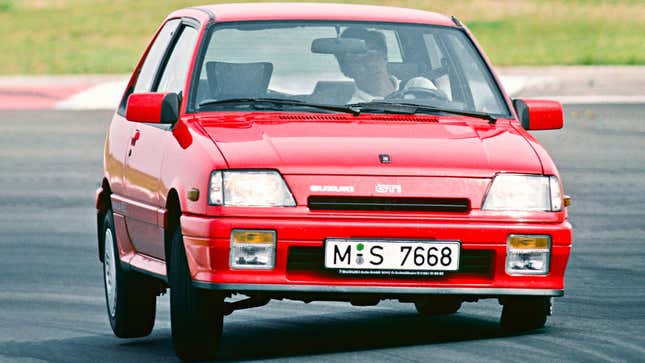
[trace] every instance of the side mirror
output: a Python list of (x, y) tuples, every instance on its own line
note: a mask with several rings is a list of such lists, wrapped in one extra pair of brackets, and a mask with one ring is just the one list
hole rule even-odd
[(514, 99), (513, 104), (522, 125), (527, 130), (541, 130), (562, 129), (564, 121), (562, 105), (556, 101), (542, 100)]
[(180, 98), (176, 93), (133, 93), (128, 98), (126, 109), (126, 119), (130, 121), (149, 123), (172, 124), (178, 121)]

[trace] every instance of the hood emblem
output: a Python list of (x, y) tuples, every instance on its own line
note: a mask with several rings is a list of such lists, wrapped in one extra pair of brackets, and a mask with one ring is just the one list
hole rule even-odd
[(391, 159), (389, 154), (380, 154), (379, 157), (381, 163), (383, 164), (387, 164), (391, 163)]

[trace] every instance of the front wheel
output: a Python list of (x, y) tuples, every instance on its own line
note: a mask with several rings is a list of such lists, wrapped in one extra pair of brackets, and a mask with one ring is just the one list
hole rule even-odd
[(224, 296), (210, 291), (199, 289), (193, 287), (180, 228), (177, 228), (172, 240), (169, 270), (171, 321), (172, 339), (177, 356), (184, 361), (207, 360), (215, 359), (223, 327), (223, 316)]
[(519, 332), (542, 328), (545, 324), (551, 309), (551, 302), (550, 298), (540, 297), (520, 297), (508, 299), (504, 303), (500, 322), (503, 329), (512, 332)]
[(119, 256), (112, 211), (108, 209), (104, 218), (102, 234), (103, 238), (103, 273), (106, 302), (110, 324), (115, 336), (122, 338), (144, 337), (150, 334), (154, 326), (156, 310), (156, 292), (144, 277), (122, 268)]

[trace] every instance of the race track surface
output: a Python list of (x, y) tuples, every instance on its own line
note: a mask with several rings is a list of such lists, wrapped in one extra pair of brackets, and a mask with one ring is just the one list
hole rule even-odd
[[(374, 307), (353, 307), (346, 303), (316, 302), (309, 304), (288, 301), (272, 302), (264, 307), (236, 312), (225, 318), (220, 360), (253, 360), (362, 362), (491, 361), (527, 362), (562, 361), (643, 361), (645, 354), (645, 149), (645, 105), (567, 106), (565, 130), (534, 132), (558, 164), (565, 186), (565, 192), (574, 198), (569, 217), (574, 227), (574, 245), (566, 278), (566, 296), (555, 300), (554, 313), (543, 329), (523, 334), (507, 336), (497, 325), (502, 306), (493, 300), (465, 304), (457, 315), (442, 317), (419, 318), (412, 305), (387, 300)], [(100, 180), (104, 132), (111, 116), (110, 112), (0, 111), (0, 362), (177, 362), (172, 349), (167, 295), (159, 298), (156, 326), (150, 337), (124, 341), (113, 336), (107, 320), (100, 264), (97, 257), (94, 194)]]

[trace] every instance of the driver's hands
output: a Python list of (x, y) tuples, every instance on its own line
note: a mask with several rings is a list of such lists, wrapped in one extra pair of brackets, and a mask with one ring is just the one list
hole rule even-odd
[(423, 88), (427, 89), (438, 90), (438, 89), (434, 83), (430, 80), (424, 77), (418, 76), (420, 77), (416, 77), (412, 78), (406, 82), (404, 89), (407, 88)]
[(407, 81), (405, 85), (400, 91), (404, 91), (407, 89), (413, 90), (414, 89), (425, 89), (430, 90), (435, 92), (432, 93), (438, 94), (439, 98), (448, 99), (448, 98), (444, 91), (443, 91), (436, 86), (434, 82), (429, 79), (424, 77), (418, 76), (411, 79)]

